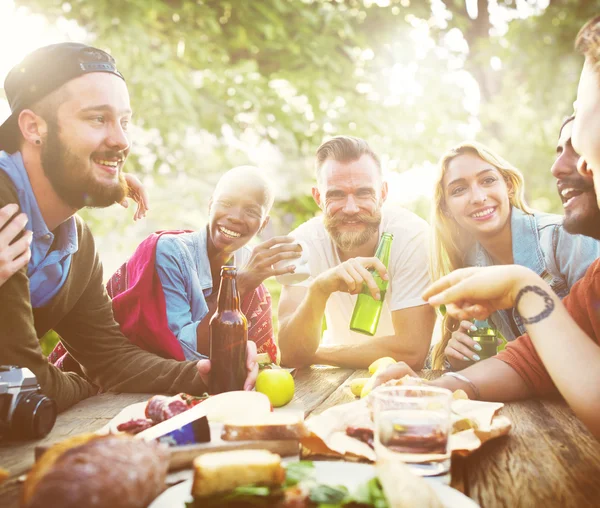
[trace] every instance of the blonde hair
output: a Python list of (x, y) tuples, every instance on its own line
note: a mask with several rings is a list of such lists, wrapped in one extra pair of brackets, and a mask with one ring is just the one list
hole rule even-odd
[[(430, 273), (431, 280), (435, 281), (457, 269), (465, 267), (466, 255), (475, 247), (475, 241), (472, 235), (463, 230), (449, 214), (445, 198), (444, 177), (451, 161), (462, 154), (473, 154), (496, 168), (510, 187), (509, 200), (511, 205), (527, 213), (532, 213), (525, 201), (524, 194), (524, 181), (522, 173), (507, 161), (482, 144), (475, 142), (463, 142), (447, 151), (441, 158), (438, 165), (438, 174), (435, 182), (434, 199), (431, 215), (432, 231)], [(458, 328), (458, 321), (446, 315), (442, 320), (442, 338), (432, 351), (432, 368), (442, 370), (445, 357), (444, 351), (451, 337), (452, 332)]]

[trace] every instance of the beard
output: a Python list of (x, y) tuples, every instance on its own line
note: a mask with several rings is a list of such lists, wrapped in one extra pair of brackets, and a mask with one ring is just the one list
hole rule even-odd
[(341, 251), (348, 251), (354, 249), (363, 245), (378, 234), (379, 227), (382, 215), (380, 209), (371, 214), (360, 213), (351, 217), (352, 221), (357, 221), (367, 226), (364, 230), (359, 232), (349, 231), (344, 232), (338, 229), (339, 225), (344, 223), (347, 218), (343, 216), (332, 216), (324, 215), (324, 224), (325, 228), (334, 242)]
[[(48, 133), (41, 152), (41, 163), (45, 174), (58, 196), (71, 207), (78, 209), (85, 207), (107, 207), (117, 202), (121, 202), (127, 196), (127, 184), (121, 171), (116, 182), (111, 184), (98, 182), (94, 177), (90, 165), (91, 159), (85, 160), (75, 154), (60, 140), (58, 125), (54, 122), (48, 122)], [(93, 158), (101, 159), (124, 158), (123, 152), (107, 151), (92, 154)]]
[(579, 234), (600, 240), (600, 210), (597, 206), (594, 200), (594, 206), (583, 215), (568, 217), (570, 216), (565, 216), (563, 223), (563, 226), (566, 231), (571, 234)]

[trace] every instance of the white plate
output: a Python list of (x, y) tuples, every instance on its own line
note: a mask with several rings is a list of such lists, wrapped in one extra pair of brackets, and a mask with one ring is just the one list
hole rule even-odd
[[(375, 467), (369, 464), (327, 461), (314, 461), (316, 477), (320, 483), (334, 485), (342, 485), (351, 490), (355, 489), (358, 485), (365, 483), (375, 476)], [(192, 500), (191, 492), (192, 480), (187, 480), (164, 491), (148, 508), (185, 508), (185, 503)], [(445, 508), (479, 508), (475, 502), (460, 492), (435, 480), (429, 480), (430, 484)]]

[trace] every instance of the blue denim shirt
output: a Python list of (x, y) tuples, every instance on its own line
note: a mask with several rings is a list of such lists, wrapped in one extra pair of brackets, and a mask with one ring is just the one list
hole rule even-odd
[[(207, 249), (207, 228), (202, 228), (199, 232), (183, 233), (176, 235), (164, 235), (159, 239), (156, 249), (156, 269), (162, 284), (165, 297), (168, 323), (170, 329), (180, 342), (186, 359), (191, 360), (207, 358), (197, 352), (197, 343), (196, 330), (198, 325), (207, 315), (209, 309), (205, 299), (212, 294), (213, 285)], [(246, 246), (234, 253), (234, 266), (244, 266), (250, 258), (250, 251)]]
[[(12, 155), (0, 150), (0, 167), (11, 179), (17, 190), (21, 211), (27, 214), (28, 220), (25, 229), (32, 231), (31, 256), (27, 270), (29, 281), (31, 303), (33, 308), (43, 307), (56, 295), (63, 285), (68, 275), (72, 256), (78, 250), (78, 241), (75, 220), (72, 216), (56, 228), (54, 232), (49, 231), (43, 218), (38, 205), (20, 152), (16, 152)], [(53, 250), (50, 250), (54, 241), (56, 236), (56, 243)]]
[[(567, 295), (572, 287), (585, 273), (590, 264), (600, 256), (600, 241), (581, 235), (573, 235), (563, 230), (563, 216), (538, 212), (531, 215), (513, 207), (511, 213), (512, 246), (514, 263), (531, 269), (546, 281), (561, 299)], [(496, 311), (492, 316), (493, 322), (507, 340), (511, 341), (516, 338), (510, 325), (510, 311), (516, 325), (522, 334), (526, 332), (516, 310)], [(478, 242), (475, 248), (467, 258), (467, 266), (490, 266), (494, 264), (490, 256)]]

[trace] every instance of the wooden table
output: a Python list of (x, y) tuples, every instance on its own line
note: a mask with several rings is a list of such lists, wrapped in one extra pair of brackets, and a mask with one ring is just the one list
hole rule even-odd
[[(468, 495), (484, 507), (573, 507), (600, 506), (600, 445), (576, 418), (563, 401), (532, 400), (507, 404), (502, 411), (513, 421), (513, 428), (509, 436), (490, 441), (467, 458), (454, 458), (452, 462), (452, 486)], [(315, 366), (296, 372), (296, 397), (303, 403), (307, 417), (313, 412), (317, 414), (332, 406), (354, 400), (344, 383), (356, 377), (367, 377), (367, 372)], [(83, 401), (60, 415), (52, 432), (43, 442), (54, 442), (79, 433), (94, 431), (102, 427), (125, 406), (148, 399), (148, 394), (103, 394)], [(8, 507), (17, 507), (21, 487), (16, 478), (33, 465), (34, 449), (40, 442), (0, 445), (0, 465), (11, 472), (11, 479), (0, 488), (0, 505)], [(436, 378), (437, 372), (422, 372), (424, 377)]]

